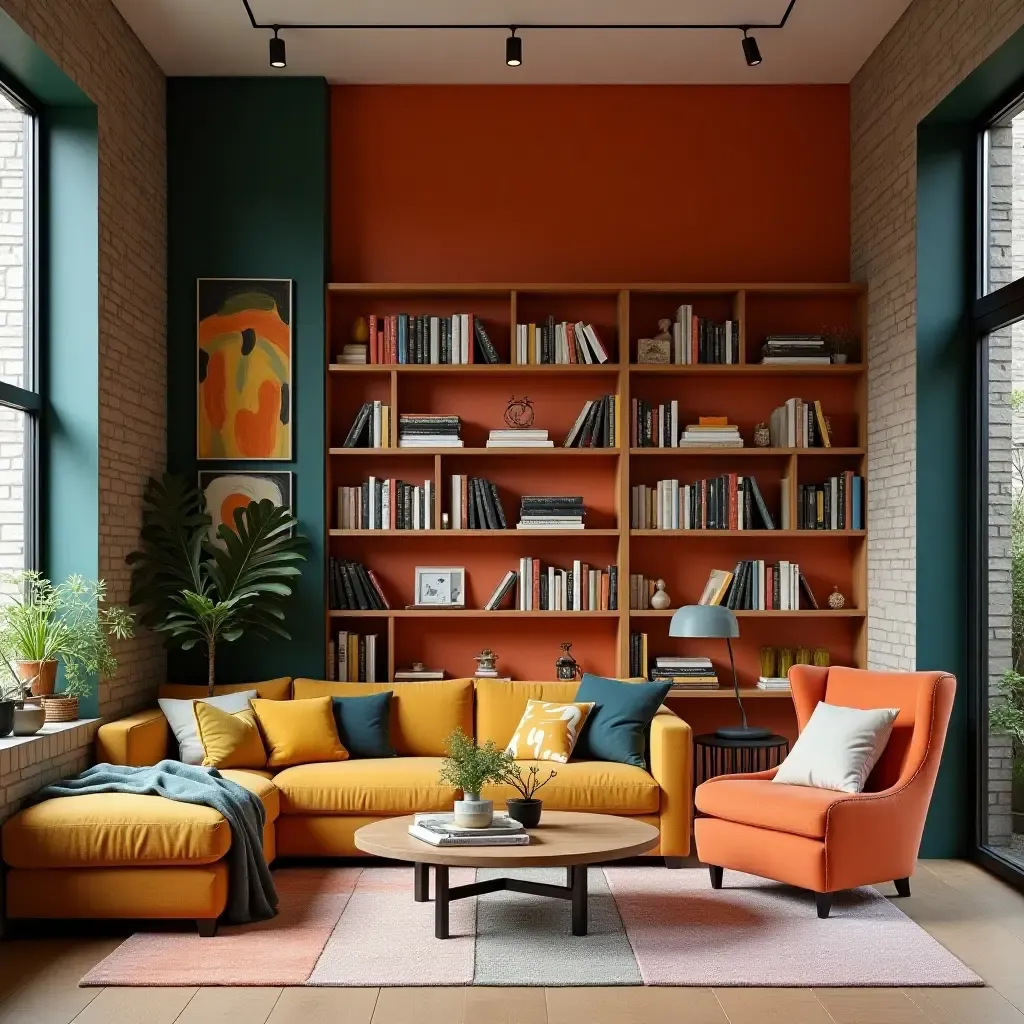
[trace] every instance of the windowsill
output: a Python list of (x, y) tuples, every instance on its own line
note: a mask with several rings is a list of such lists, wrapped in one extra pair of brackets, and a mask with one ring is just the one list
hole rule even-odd
[(47, 723), (35, 734), (28, 736), (14, 736), (0, 737), (0, 751), (6, 751), (11, 749), (43, 742), (50, 736), (69, 734), (69, 739), (72, 745), (88, 742), (92, 738), (101, 719), (97, 718), (90, 719), (79, 719), (71, 722), (57, 723)]

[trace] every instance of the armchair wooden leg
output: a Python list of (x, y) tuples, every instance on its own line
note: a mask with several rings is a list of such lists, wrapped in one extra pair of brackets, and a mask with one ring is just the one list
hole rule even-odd
[(815, 897), (817, 916), (821, 919), (828, 919), (833, 899), (833, 893), (820, 893), (816, 892)]
[(894, 883), (898, 896), (905, 898), (910, 897), (911, 893), (909, 878), (894, 879)]
[(217, 930), (217, 919), (197, 919), (196, 921), (199, 937), (214, 937)]
[(724, 870), (721, 866), (709, 865), (709, 869), (712, 888), (717, 890), (722, 888)]
[(684, 865), (685, 859), (681, 857), (664, 857), (664, 863), (666, 868), (673, 869), (681, 869)]

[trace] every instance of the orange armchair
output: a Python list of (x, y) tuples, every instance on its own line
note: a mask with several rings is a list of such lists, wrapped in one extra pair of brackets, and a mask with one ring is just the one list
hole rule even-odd
[(726, 867), (813, 890), (819, 917), (828, 917), (834, 892), (893, 879), (900, 896), (907, 896), (938, 768), (955, 693), (955, 677), (943, 672), (886, 673), (835, 667), (796, 666), (789, 672), (798, 725), (801, 732), (819, 702), (861, 709), (899, 707), (892, 734), (862, 793), (854, 794), (771, 782), (777, 769), (751, 774), (723, 776), (706, 781), (695, 790), (695, 807), (705, 816), (696, 818), (694, 832), (698, 856), (710, 867), (712, 887), (720, 888)]

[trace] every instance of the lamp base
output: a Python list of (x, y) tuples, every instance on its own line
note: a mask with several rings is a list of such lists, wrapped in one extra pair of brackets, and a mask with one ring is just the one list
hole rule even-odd
[(741, 740), (766, 740), (774, 734), (768, 728), (751, 726), (726, 726), (716, 729), (716, 735), (722, 739)]

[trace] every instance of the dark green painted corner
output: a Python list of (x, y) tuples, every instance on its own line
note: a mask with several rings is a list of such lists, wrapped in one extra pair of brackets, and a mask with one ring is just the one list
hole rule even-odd
[[(286, 675), (323, 677), (325, 669), (324, 614), (324, 364), (326, 263), (328, 248), (329, 94), (325, 80), (305, 78), (253, 79), (187, 78), (168, 80), (168, 466), (171, 471), (196, 479), (196, 278), (203, 277), (291, 278), (294, 282), (293, 369), (294, 452), (292, 462), (203, 462), (202, 469), (291, 470), (300, 531), (310, 540), (304, 571), (288, 614), (289, 641), (242, 640), (223, 646), (218, 654), (217, 675), (224, 682)], [(169, 679), (181, 681), (205, 680), (202, 658), (177, 652), (169, 658)]]

